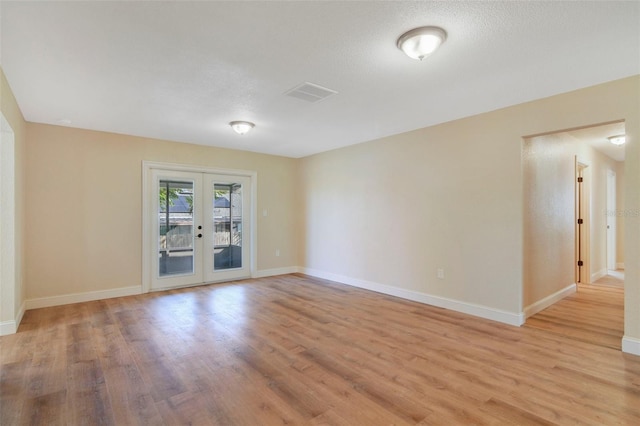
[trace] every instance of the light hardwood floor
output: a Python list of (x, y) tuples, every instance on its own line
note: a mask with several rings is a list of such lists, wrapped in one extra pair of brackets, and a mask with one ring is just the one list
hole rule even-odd
[[(515, 327), (300, 275), (282, 276), (27, 311), (17, 334), (0, 338), (1, 409), (0, 425), (137, 425), (252, 425), (415, 425), (640, 424), (640, 359), (585, 338), (576, 339), (538, 326)], [(596, 301), (584, 308), (597, 313), (602, 304)]]
[(620, 350), (624, 327), (624, 291), (620, 282), (608, 278), (593, 284), (579, 284), (576, 293), (567, 297), (527, 320), (525, 327), (529, 327), (547, 331), (561, 337)]
[(593, 284), (607, 285), (622, 288), (624, 288), (624, 270), (618, 270), (614, 271), (609, 271), (610, 275), (606, 275), (598, 280)]

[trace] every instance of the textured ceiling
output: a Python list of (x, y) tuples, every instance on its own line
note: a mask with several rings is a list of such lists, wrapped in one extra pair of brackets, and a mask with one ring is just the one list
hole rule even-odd
[[(320, 1), (272, 2), (0, 2), (1, 29), (0, 61), (26, 120), (288, 156), (299, 157), (431, 125), (640, 73), (640, 2), (332, 2)], [(449, 34), (440, 50), (423, 62), (411, 60), (395, 47), (396, 38), (408, 29), (425, 25), (442, 26)], [(314, 83), (339, 92), (320, 102), (310, 103), (284, 94), (304, 82)], [(233, 133), (227, 123), (233, 120), (255, 121), (257, 128), (243, 137)]]

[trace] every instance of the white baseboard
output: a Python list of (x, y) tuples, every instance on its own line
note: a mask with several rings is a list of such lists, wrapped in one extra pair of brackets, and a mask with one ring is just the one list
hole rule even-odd
[(2, 336), (16, 333), (24, 315), (25, 309), (25, 303), (23, 303), (20, 308), (16, 316), (15, 320), (12, 320), (0, 322), (0, 336)]
[(455, 311), (512, 325), (519, 326), (524, 323), (524, 317), (522, 313), (515, 313), (496, 309), (484, 306), (414, 291), (387, 285), (349, 277), (317, 270), (308, 268), (300, 267), (299, 272), (315, 277), (337, 282), (389, 295)]
[(622, 340), (622, 350), (623, 352), (635, 355), (640, 356), (640, 339), (627, 336), (624, 336)]
[(22, 318), (24, 315), (25, 308), (25, 304), (23, 302), (19, 309), (15, 320), (4, 321), (0, 322), (0, 336), (5, 336), (8, 334), (14, 334), (18, 332), (18, 327), (20, 327), (20, 323), (22, 322)]
[(574, 283), (532, 304), (524, 308), (524, 315), (525, 319), (543, 310), (564, 298), (576, 292), (577, 285)]
[(136, 286), (126, 287), (113, 289), (79, 293), (31, 299), (26, 300), (26, 308), (27, 310), (84, 302), (119, 297), (141, 294), (141, 285)]
[(618, 262), (620, 263), (616, 263), (616, 269), (620, 269), (624, 270), (624, 262)]
[(300, 267), (294, 266), (286, 267), (260, 270), (255, 273), (253, 278), (260, 278), (272, 276), (282, 275), (295, 273), (299, 272)]
[(8, 320), (10, 321), (6, 321), (0, 322), (0, 336), (10, 335), (11, 334), (15, 334), (17, 331), (18, 326), (17, 325), (15, 320)]
[(591, 281), (592, 283), (604, 277), (608, 274), (608, 270), (605, 268), (595, 273), (591, 274)]
[(26, 301), (23, 301), (16, 317), (16, 333), (17, 331), (18, 326), (19, 327), (22, 320), (25, 312), (26, 310)]
[[(141, 286), (132, 286), (113, 289), (79, 293), (31, 299), (26, 300), (26, 310), (34, 309), (98, 300), (119, 297), (141, 294), (142, 290)], [(258, 271), (255, 275), (256, 278), (294, 273), (299, 272), (299, 268), (296, 266), (289, 267), (270, 269)], [(158, 290), (168, 290), (166, 289), (155, 289)]]

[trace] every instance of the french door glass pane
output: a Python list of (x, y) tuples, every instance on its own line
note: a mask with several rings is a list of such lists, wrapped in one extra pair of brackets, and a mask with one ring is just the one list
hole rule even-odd
[(242, 267), (242, 184), (214, 184), (214, 219), (214, 270), (221, 270)]
[(159, 245), (158, 249), (159, 263), (159, 277), (181, 274), (192, 274), (194, 270), (194, 253), (193, 196), (194, 182), (182, 181), (159, 180), (159, 209), (158, 213), (159, 233)]

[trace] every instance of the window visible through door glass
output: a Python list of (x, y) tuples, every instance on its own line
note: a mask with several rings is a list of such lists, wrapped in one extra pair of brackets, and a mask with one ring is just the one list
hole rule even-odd
[(159, 180), (159, 208), (158, 213), (159, 233), (158, 246), (159, 266), (159, 277), (182, 274), (190, 274), (194, 272), (194, 253), (193, 194), (194, 182), (181, 181)]
[(214, 184), (214, 252), (214, 270), (222, 270), (242, 267), (242, 184), (231, 183), (233, 184)]

